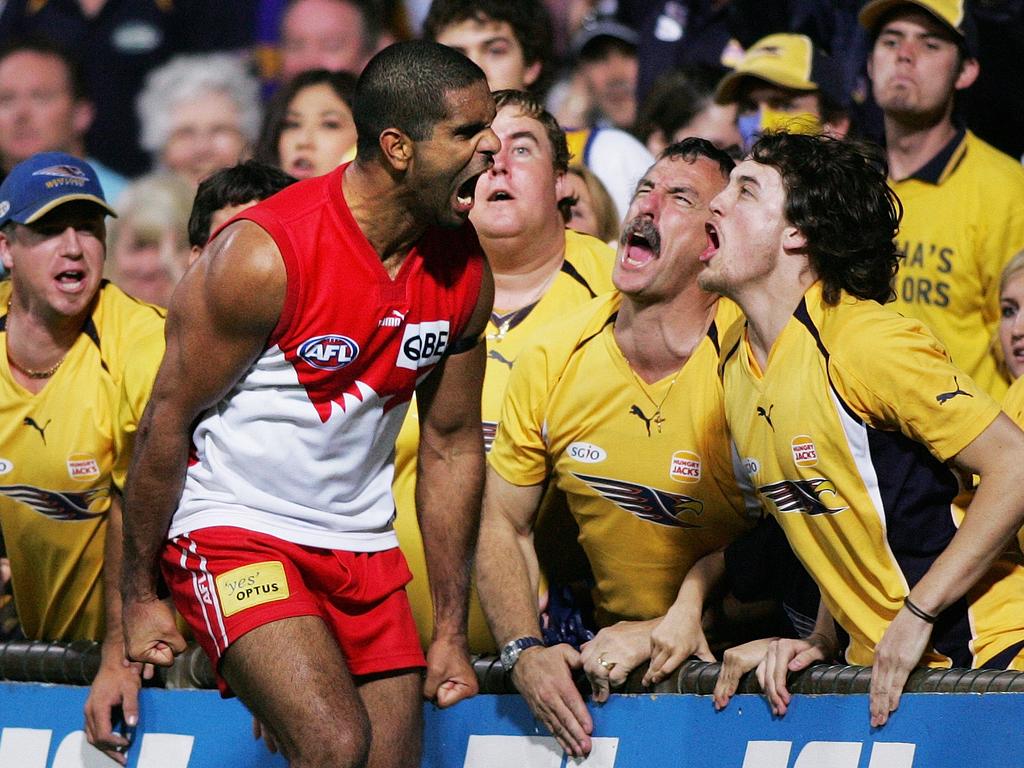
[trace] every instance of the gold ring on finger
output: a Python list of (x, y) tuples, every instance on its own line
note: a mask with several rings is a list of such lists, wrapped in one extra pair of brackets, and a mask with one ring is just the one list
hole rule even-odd
[(598, 657), (597, 662), (610, 674), (617, 664), (616, 662), (606, 660), (603, 654)]

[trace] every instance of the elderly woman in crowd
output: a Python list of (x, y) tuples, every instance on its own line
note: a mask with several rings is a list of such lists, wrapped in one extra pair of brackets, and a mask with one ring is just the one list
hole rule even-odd
[(181, 177), (195, 188), (202, 179), (219, 169), (231, 166), (246, 158), (259, 133), (261, 114), (258, 80), (250, 74), (242, 60), (231, 54), (178, 55), (150, 74), (136, 102), (141, 124), (140, 143), (153, 154), (156, 165)]
[(105, 270), (107, 276), (127, 293), (135, 298), (164, 307), (168, 306), (171, 295), (189, 262), (188, 222), (193, 196), (192, 187), (180, 177), (169, 173), (158, 173), (146, 176), (128, 186), (119, 201), (119, 217), (111, 222), (110, 245)]

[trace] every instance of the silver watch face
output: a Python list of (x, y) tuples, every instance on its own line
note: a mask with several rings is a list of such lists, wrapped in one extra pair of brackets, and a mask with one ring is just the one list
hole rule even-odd
[(501, 648), (500, 661), (505, 671), (510, 671), (519, 657), (521, 650), (516, 641), (511, 641)]

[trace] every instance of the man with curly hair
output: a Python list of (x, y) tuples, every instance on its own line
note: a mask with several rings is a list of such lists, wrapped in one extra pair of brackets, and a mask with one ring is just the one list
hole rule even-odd
[[(740, 305), (748, 320), (733, 327), (722, 346), (722, 372), (728, 425), (747, 475), (821, 590), (822, 604), (816, 633), (805, 640), (780, 640), (770, 646), (758, 672), (775, 713), (783, 715), (790, 700), (785, 675), (835, 651), (833, 616), (851, 637), (844, 655), (847, 663), (874, 666), (870, 695), (871, 725), (883, 725), (898, 705), (902, 688), (913, 666), (1024, 669), (1024, 567), (1002, 553), (1024, 519), (1024, 470), (1019, 463), (1024, 437), (982, 388), (952, 363), (945, 349), (922, 323), (886, 309), (898, 263), (899, 200), (886, 183), (887, 167), (879, 154), (865, 146), (826, 137), (779, 133), (765, 135), (733, 172), (727, 189), (714, 199), (701, 287), (726, 294)], [(963, 520), (954, 519), (949, 507), (959, 488), (957, 472), (984, 478)]]

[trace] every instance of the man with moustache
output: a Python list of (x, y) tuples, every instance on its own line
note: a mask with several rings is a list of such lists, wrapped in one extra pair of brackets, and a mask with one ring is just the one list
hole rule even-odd
[[(436, 43), (412, 41), (387, 48), (370, 61), (356, 88), (358, 159), (325, 176), (299, 182), (240, 214), (214, 238), (180, 283), (169, 311), (167, 351), (139, 429), (127, 488), (123, 591), (126, 644), (130, 657), (166, 665), (185, 647), (168, 607), (157, 598), (158, 566), (180, 611), (214, 664), (222, 694), (237, 693), (293, 765), (319, 766), (417, 766), (420, 760), (421, 695), (449, 707), (478, 688), (465, 645), (466, 593), (483, 471), (479, 403), (485, 356), (480, 340), (492, 302), (492, 281), (468, 218), (477, 181), (501, 146), (490, 127), (495, 108), (482, 71), (462, 55)], [(424, 660), (403, 588), (410, 575), (393, 534), (393, 443), (415, 390), (422, 427), (421, 515), (435, 598), (435, 638)]]
[[(524, 350), (513, 369), (489, 461), (478, 555), (478, 588), (490, 625), (502, 648), (502, 663), (534, 712), (571, 756), (590, 753), (592, 721), (572, 679), (573, 669), (585, 668), (599, 702), (651, 653), (651, 632), (662, 622), (675, 628), (680, 646), (689, 643), (700, 621), (683, 606), (671, 611), (684, 575), (698, 559), (725, 546), (752, 524), (736, 482), (724, 422), (721, 384), (716, 374), (721, 336), (739, 314), (735, 305), (699, 288), (700, 256), (707, 247), (708, 203), (725, 185), (733, 160), (706, 140), (691, 138), (667, 148), (638, 184), (613, 271), (616, 293), (598, 298), (547, 329)], [(602, 631), (579, 652), (564, 644), (543, 648), (536, 612), (537, 565), (532, 546), (532, 526), (548, 477), (566, 496), (596, 578), (596, 615)]]

